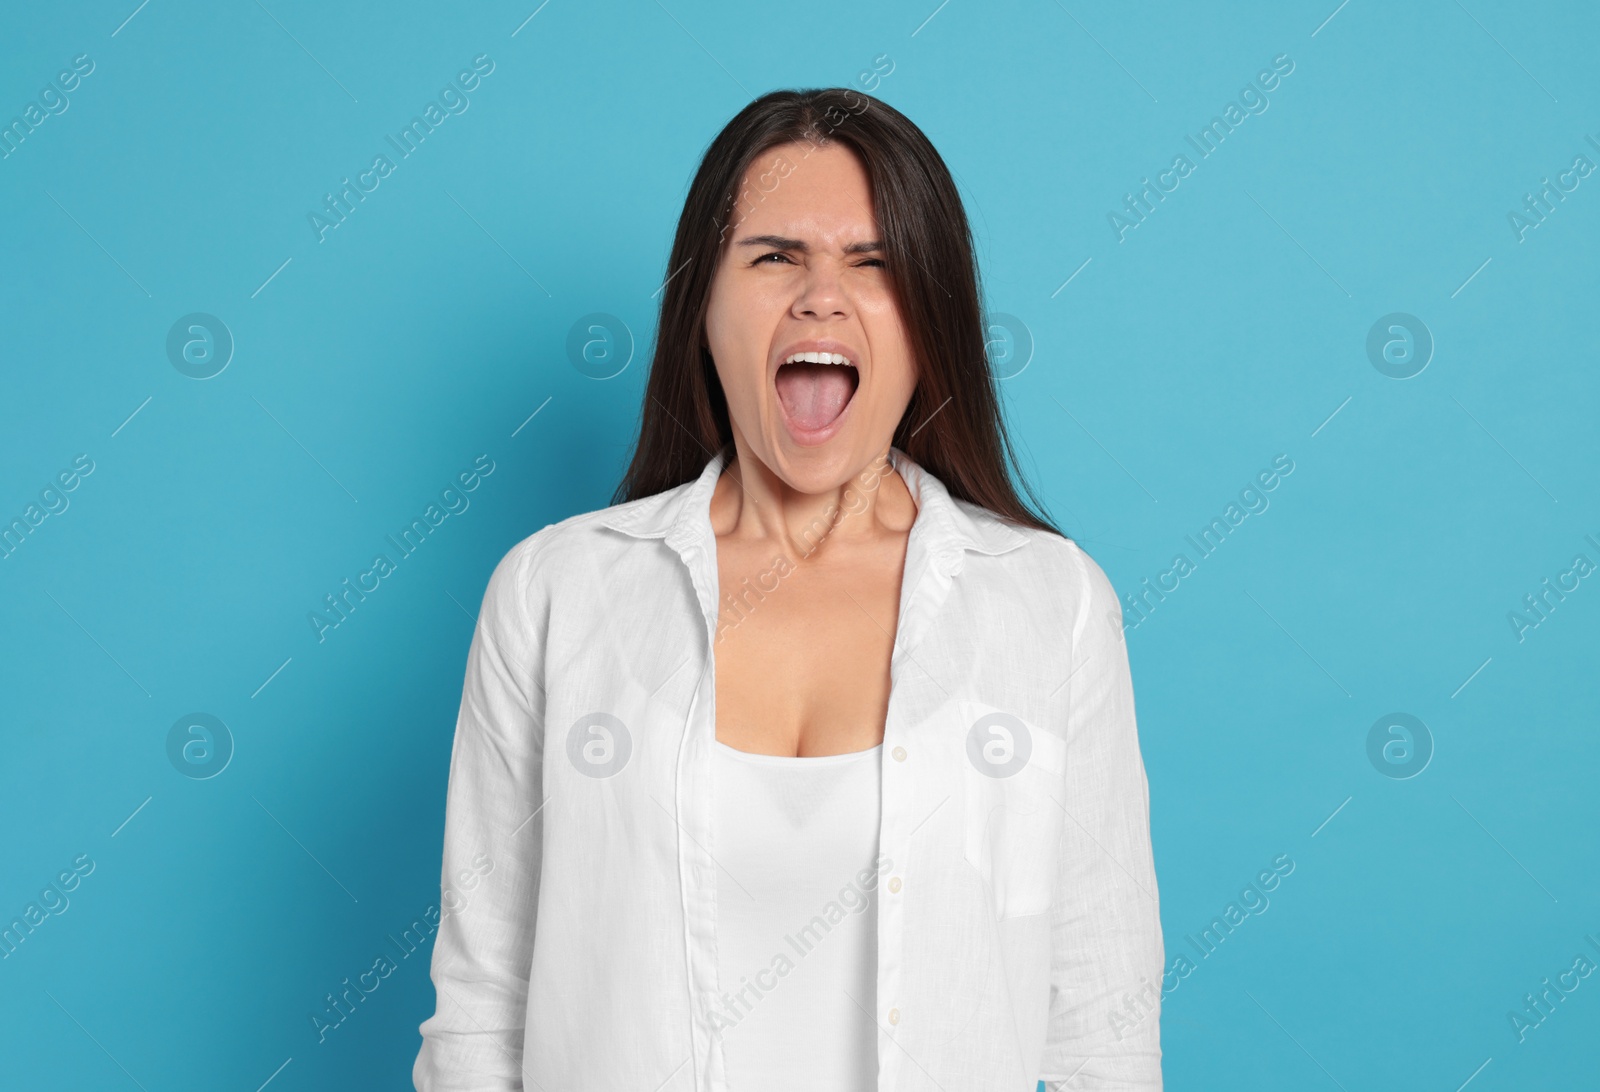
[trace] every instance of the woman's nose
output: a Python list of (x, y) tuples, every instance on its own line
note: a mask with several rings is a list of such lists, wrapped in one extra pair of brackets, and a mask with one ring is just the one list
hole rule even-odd
[(800, 291), (793, 307), (798, 314), (825, 317), (844, 315), (848, 308), (848, 303), (841, 281), (841, 272), (837, 264), (829, 260), (818, 260), (808, 264)]

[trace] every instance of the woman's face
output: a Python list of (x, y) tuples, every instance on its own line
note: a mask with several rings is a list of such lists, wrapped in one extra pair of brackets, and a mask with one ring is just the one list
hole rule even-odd
[[(756, 158), (745, 178), (712, 287), (705, 334), (728, 405), (737, 451), (751, 454), (794, 489), (816, 493), (841, 485), (886, 451), (916, 385), (916, 367), (885, 265), (866, 172), (853, 152), (839, 144), (777, 146)], [(817, 362), (787, 363), (796, 353), (828, 353)]]

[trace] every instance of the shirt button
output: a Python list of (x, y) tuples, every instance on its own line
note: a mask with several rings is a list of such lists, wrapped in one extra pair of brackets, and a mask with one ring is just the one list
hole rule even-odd
[(897, 893), (901, 890), (902, 883), (900, 878), (897, 876), (891, 878), (888, 883), (888, 888), (891, 893)]
[(899, 1013), (897, 1008), (891, 1008), (888, 1013), (888, 1020), (893, 1025), (898, 1025)]
[(896, 746), (892, 751), (892, 757), (897, 761), (904, 761), (907, 756), (907, 752), (903, 746)]

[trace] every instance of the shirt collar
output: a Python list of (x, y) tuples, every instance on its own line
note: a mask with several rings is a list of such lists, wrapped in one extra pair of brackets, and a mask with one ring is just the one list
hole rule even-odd
[[(918, 510), (913, 528), (928, 556), (936, 558), (949, 573), (959, 572), (966, 550), (996, 556), (1025, 544), (1028, 536), (976, 504), (964, 506), (951, 496), (943, 482), (895, 446), (889, 447), (890, 460), (915, 498)], [(668, 545), (681, 552), (688, 544), (703, 542), (710, 533), (709, 504), (718, 479), (735, 451), (731, 440), (712, 456), (696, 480), (618, 506), (600, 524), (637, 537), (664, 537)]]

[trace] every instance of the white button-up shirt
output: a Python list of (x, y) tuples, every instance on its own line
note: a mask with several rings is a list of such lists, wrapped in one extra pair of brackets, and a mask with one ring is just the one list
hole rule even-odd
[[(510, 549), (491, 575), (471, 645), (450, 764), (443, 850), (443, 908), (431, 963), (438, 1009), (425, 1021), (413, 1078), (420, 1092), (727, 1092), (722, 1045), (732, 987), (717, 980), (717, 849), (713, 836), (714, 651), (720, 604), (757, 611), (764, 596), (785, 594), (780, 565), (736, 590), (720, 590), (709, 499), (733, 448), (725, 445), (694, 482), (547, 526)], [(1164, 957), (1148, 823), (1148, 798), (1118, 601), (1102, 570), (1072, 541), (1013, 525), (961, 499), (897, 448), (889, 456), (918, 504), (907, 547), (883, 746), (877, 916), (876, 999), (838, 998), (877, 1028), (878, 1092), (1033, 1092), (1037, 1081), (1072, 1090), (1160, 1090), (1159, 1008)], [(817, 909), (796, 907), (797, 929)]]

